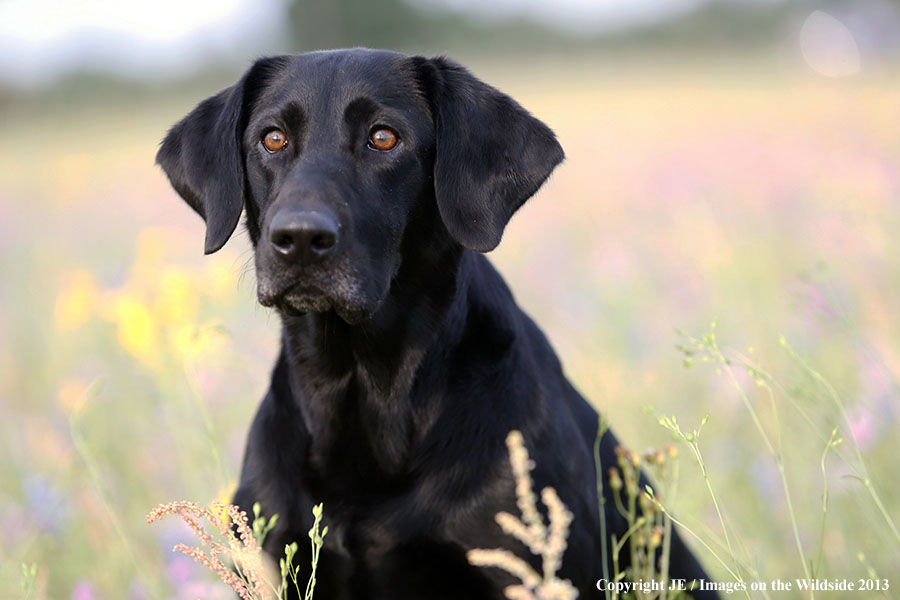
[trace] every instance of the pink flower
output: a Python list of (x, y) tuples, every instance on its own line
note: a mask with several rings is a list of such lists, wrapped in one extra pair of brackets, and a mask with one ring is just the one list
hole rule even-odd
[(82, 580), (77, 583), (73, 589), (70, 599), (73, 600), (94, 600), (98, 598), (93, 586), (88, 580)]
[(851, 414), (848, 418), (850, 425), (851, 433), (857, 445), (861, 451), (867, 450), (876, 439), (874, 427), (868, 414), (860, 411), (855, 416)]

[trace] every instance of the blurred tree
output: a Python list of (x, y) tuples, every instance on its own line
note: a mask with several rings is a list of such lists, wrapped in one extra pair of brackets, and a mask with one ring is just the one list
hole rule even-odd
[(422, 8), (402, 0), (293, 0), (289, 9), (289, 18), (295, 51), (361, 46), (391, 49), (408, 52), (421, 52), (431, 55), (442, 53), (457, 53), (469, 50), (486, 50), (506, 52), (540, 51), (552, 48), (564, 48), (582, 42), (565, 33), (528, 19), (517, 18), (496, 22), (488, 22), (466, 15), (436, 7)]
[[(699, 2), (694, 9), (658, 22), (620, 30), (573, 33), (524, 17), (496, 20), (454, 11), (436, 2), (418, 4), (409, 0), (291, 0), (289, 15), (294, 49), (300, 51), (340, 47), (367, 46), (430, 54), (504, 53), (517, 56), (550, 52), (681, 49), (685, 50), (769, 47), (786, 39), (813, 10), (828, 10), (847, 17), (850, 21), (891, 29), (900, 19), (899, 0), (708, 0)], [(879, 43), (894, 55), (900, 44), (900, 36), (884, 34), (888, 41)]]
[(327, 48), (361, 46), (392, 48), (408, 48), (422, 41), (426, 20), (421, 13), (401, 0), (296, 0), (291, 4), (289, 13), (295, 48), (302, 51)]

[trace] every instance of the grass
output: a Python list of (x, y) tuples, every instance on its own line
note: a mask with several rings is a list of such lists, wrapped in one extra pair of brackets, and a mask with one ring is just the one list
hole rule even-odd
[[(716, 325), (714, 321), (708, 332), (699, 337), (685, 336), (686, 342), (677, 348), (685, 354), (685, 365), (690, 366), (698, 352), (702, 362), (714, 365), (718, 375), (725, 374), (745, 407), (779, 475), (784, 501), (784, 512), (789, 520), (797, 554), (804, 577), (808, 581), (825, 578), (841, 578), (840, 572), (823, 573), (823, 557), (826, 547), (829, 498), (827, 458), (832, 451), (852, 473), (851, 477), (857, 481), (869, 496), (868, 501), (856, 507), (858, 511), (881, 517), (889, 537), (884, 548), (894, 561), (900, 553), (900, 538), (894, 518), (888, 511), (869, 472), (844, 401), (829, 381), (795, 352), (783, 337), (779, 340), (792, 365), (826, 392), (832, 406), (824, 405), (820, 397), (813, 407), (806, 407), (797, 399), (800, 394), (816, 394), (816, 389), (789, 389), (759, 365), (755, 359), (739, 352), (724, 353), (717, 342)], [(785, 404), (802, 419), (810, 434), (825, 444), (820, 459), (822, 511), (815, 563), (807, 558), (807, 546), (813, 544), (801, 542), (800, 517), (793, 506), (792, 493), (805, 492), (802, 505), (811, 507), (819, 490), (803, 490), (795, 480), (787, 476), (785, 456), (804, 454), (804, 448), (799, 444), (783, 444), (784, 435), (778, 418), (779, 404)], [(748, 557), (739, 558), (729, 538), (730, 528), (722, 514), (699, 445), (700, 432), (709, 419), (704, 417), (699, 428), (690, 433), (682, 432), (674, 417), (661, 417), (659, 423), (687, 444), (704, 478), (722, 530), (724, 540), (734, 569), (699, 536), (691, 532), (737, 583), (747, 584), (740, 570)], [(770, 433), (762, 422), (764, 416), (742, 382), (738, 380), (734, 370), (743, 370), (769, 401)], [(814, 420), (811, 411), (835, 424), (828, 435)], [(845, 438), (853, 450), (849, 455), (841, 451)], [(872, 579), (877, 579), (876, 571), (867, 565), (866, 574)], [(789, 440), (797, 440), (796, 430), (791, 430)], [(759, 571), (751, 570), (759, 582)], [(768, 596), (765, 588), (757, 590)], [(814, 589), (809, 597), (816, 597)]]
[[(514, 219), (493, 258), (523, 306), (545, 330), (574, 382), (612, 422), (619, 437), (631, 447), (664, 447), (674, 435), (640, 411), (647, 403), (679, 424), (707, 422), (694, 438), (704, 468), (682, 459), (676, 496), (666, 494), (665, 510), (696, 534), (694, 545), (715, 578), (751, 581), (805, 577), (884, 578), (898, 571), (900, 502), (898, 424), (900, 242), (893, 233), (900, 230), (900, 130), (896, 68), (836, 82), (781, 68), (694, 64), (628, 64), (587, 63), (574, 70), (514, 66), (497, 73), (472, 65), (556, 129), (569, 157), (544, 188)], [(158, 103), (45, 112), (12, 105), (0, 137), (0, 522), (0, 598), (226, 598), (231, 592), (171, 546), (191, 540), (190, 530), (170, 519), (149, 527), (143, 519), (150, 507), (178, 498), (227, 501), (237, 477), (246, 432), (277, 351), (278, 319), (255, 304), (247, 243), (242, 233), (217, 255), (202, 257), (203, 224), (173, 193), (152, 160), (163, 131), (200, 99), (184, 97)], [(720, 315), (713, 346), (672, 330), (705, 331), (712, 315)]]

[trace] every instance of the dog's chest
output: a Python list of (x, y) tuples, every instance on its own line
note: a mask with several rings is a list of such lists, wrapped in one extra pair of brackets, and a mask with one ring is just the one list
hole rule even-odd
[[(468, 564), (463, 547), (437, 532), (419, 531), (413, 539), (404, 539), (400, 524), (369, 519), (337, 524), (334, 530), (330, 529), (322, 560), (323, 566), (329, 558), (331, 564), (323, 575), (329, 582), (327, 586), (336, 592), (325, 597), (352, 600), (448, 599), (499, 599), (502, 586), (490, 579), (482, 570)], [(410, 521), (417, 520), (411, 514)]]
[(422, 396), (416, 393), (414, 376), (404, 377), (402, 382), (392, 381), (393, 385), (374, 386), (370, 373), (361, 368), (354, 368), (339, 384), (314, 388), (307, 383), (304, 396), (298, 403), (309, 435), (306, 455), (308, 468), (329, 481), (328, 489), (340, 488), (342, 479), (347, 486), (363, 488), (358, 492), (378, 494), (388, 488), (403, 484), (411, 467), (421, 459), (420, 445), (434, 427), (438, 418), (440, 398)]

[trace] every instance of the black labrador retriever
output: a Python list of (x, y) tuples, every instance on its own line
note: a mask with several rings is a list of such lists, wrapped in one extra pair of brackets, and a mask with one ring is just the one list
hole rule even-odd
[[(469, 549), (504, 547), (541, 568), (525, 546), (503, 532), (494, 519), (498, 510), (518, 514), (505, 439), (511, 429), (521, 430), (535, 465), (535, 489), (553, 486), (574, 517), (560, 576), (571, 581), (583, 598), (602, 597), (601, 531), (593, 453), (598, 415), (567, 380), (544, 334), (516, 304), (506, 284), (482, 254), (496, 247), (510, 217), (541, 185), (565, 156), (552, 131), (510, 98), (445, 58), (410, 57), (387, 51), (353, 49), (260, 59), (233, 86), (204, 101), (168, 133), (156, 158), (177, 191), (206, 220), (205, 252), (216, 252), (234, 232), (243, 209), (255, 252), (259, 302), (276, 309), (283, 321), (282, 350), (250, 433), (236, 503), (247, 509), (256, 501), (280, 518), (264, 549), (276, 557), (291, 540), (300, 542), (302, 566), (308, 565), (307, 535), (313, 503), (324, 502), (328, 532), (319, 564), (317, 599), (499, 599), (515, 580), (501, 569), (469, 566), (466, 554)], [(701, 567), (676, 535), (672, 547), (671, 574), (678, 579), (704, 578)], [(605, 503), (608, 534), (624, 535), (625, 524), (610, 500)], [(601, 461), (614, 465), (616, 439), (608, 432), (601, 441)]]

